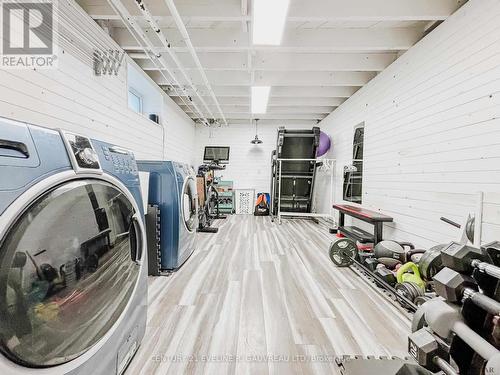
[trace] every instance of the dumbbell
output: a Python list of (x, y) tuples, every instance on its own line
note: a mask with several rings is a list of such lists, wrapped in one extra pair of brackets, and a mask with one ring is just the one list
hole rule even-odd
[(469, 299), (476, 305), (492, 315), (500, 315), (500, 302), (497, 301), (477, 291), (477, 284), (474, 279), (449, 268), (445, 267), (434, 276), (434, 288), (437, 294), (450, 302), (459, 303)]
[(375, 269), (374, 274), (381, 278), (383, 280), (388, 284), (392, 286), (396, 285), (397, 282), (396, 275), (393, 271), (390, 270), (385, 266), (381, 264), (378, 264)]
[(435, 372), (441, 371), (448, 375), (455, 375), (459, 374), (455, 370), (449, 363), (449, 354), (442, 342), (438, 342), (437, 338), (425, 328), (423, 328), (409, 335), (408, 340), (408, 352), (415, 360), (419, 365), (434, 373)]
[(395, 261), (399, 261), (399, 263), (405, 263), (411, 261), (418, 262), (418, 260), (425, 251), (421, 249), (416, 249), (412, 243), (406, 242), (398, 242), (390, 240), (385, 240), (376, 244), (373, 251), (376, 258), (378, 259), (383, 263), (389, 268), (394, 268), (389, 264), (384, 263), (389, 260)]
[(476, 248), (455, 242), (453, 242), (441, 250), (441, 257), (443, 266), (451, 268), (459, 272), (466, 273), (471, 273), (474, 269), (478, 269), (480, 271), (498, 279), (500, 279), (500, 268), (484, 261), (488, 260), (488, 256), (483, 252)]
[(373, 257), (366, 257), (364, 260), (364, 264), (367, 268), (373, 272), (374, 271), (375, 271), (379, 263), (377, 259)]
[(427, 302), (420, 307), (424, 309), (425, 321), (430, 329), (437, 335), (446, 340), (451, 339), (455, 334), (459, 337), (479, 355), (487, 361), (487, 366), (495, 371), (493, 374), (500, 373), (500, 352), (482, 337), (466, 325), (457, 307), (450, 304), (438, 298), (436, 298)]

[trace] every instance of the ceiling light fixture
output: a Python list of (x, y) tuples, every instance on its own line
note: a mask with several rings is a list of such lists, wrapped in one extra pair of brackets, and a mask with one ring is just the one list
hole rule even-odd
[(261, 144), (264, 142), (258, 138), (258, 131), (257, 124), (259, 120), (257, 119), (255, 119), (255, 129), (256, 135), (255, 133), (255, 138), (250, 141), (250, 143), (255, 144), (253, 145)]
[(267, 107), (270, 91), (270, 86), (251, 86), (251, 110), (252, 114), (263, 114), (267, 112)]
[(264, 45), (277, 45), (281, 44), (282, 37), (287, 15), (289, 4), (289, 0), (253, 0), (253, 44)]

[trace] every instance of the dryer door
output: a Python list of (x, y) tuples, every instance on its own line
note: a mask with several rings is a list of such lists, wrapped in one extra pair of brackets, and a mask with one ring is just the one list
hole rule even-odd
[(197, 190), (196, 183), (193, 177), (189, 176), (185, 180), (183, 188), (182, 201), (182, 213), (184, 222), (186, 227), (189, 232), (192, 232), (196, 230), (197, 208)]
[(37, 198), (19, 217), (0, 244), (0, 348), (4, 354), (19, 364), (38, 367), (50, 366), (67, 362), (79, 356), (102, 338), (122, 314), (133, 292), (140, 270), (137, 260), (142, 238), (138, 236), (133, 205), (123, 192), (110, 183), (95, 179), (85, 179), (63, 183)]

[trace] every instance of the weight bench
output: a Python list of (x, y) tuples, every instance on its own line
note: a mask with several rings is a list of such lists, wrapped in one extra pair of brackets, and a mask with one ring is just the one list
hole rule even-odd
[[(393, 222), (393, 218), (375, 211), (368, 210), (360, 207), (342, 204), (334, 204), (333, 208), (339, 211), (339, 221), (338, 232), (345, 236), (362, 243), (372, 243), (375, 245), (383, 239), (383, 222)], [(370, 224), (373, 225), (374, 229), (373, 234), (354, 226), (345, 226), (345, 215), (347, 215)]]

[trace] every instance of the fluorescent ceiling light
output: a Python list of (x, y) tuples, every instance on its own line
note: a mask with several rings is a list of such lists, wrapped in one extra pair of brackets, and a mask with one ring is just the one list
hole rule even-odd
[(289, 3), (289, 0), (253, 0), (253, 44), (264, 45), (280, 45), (285, 25)]
[(266, 113), (270, 90), (270, 86), (253, 86), (251, 89), (252, 98), (251, 96), (251, 110), (253, 114), (261, 114)]

